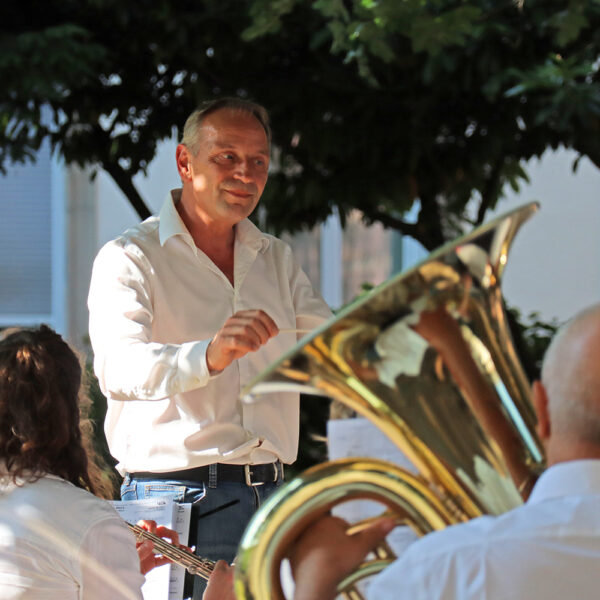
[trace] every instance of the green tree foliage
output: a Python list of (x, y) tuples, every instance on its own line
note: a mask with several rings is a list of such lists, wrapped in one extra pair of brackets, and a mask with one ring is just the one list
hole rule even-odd
[[(290, 161), (322, 167), (315, 175), (319, 188), (337, 203), (342, 213), (353, 207), (361, 208), (368, 220), (378, 220), (415, 238), (431, 250), (459, 233), (465, 225), (482, 223), (488, 209), (494, 207), (507, 184), (516, 189), (526, 176), (522, 162), (561, 144), (589, 157), (593, 163), (600, 167), (600, 83), (598, 78), (600, 38), (600, 3), (596, 0), (525, 0), (521, 6), (513, 1), (401, 0), (319, 0), (311, 5), (328, 26), (331, 51), (345, 65), (353, 65), (360, 78), (347, 78), (337, 104), (332, 97), (322, 96), (323, 132), (316, 150), (314, 140), (307, 140), (305, 156), (300, 149), (289, 149)], [(254, 25), (246, 31), (246, 37), (283, 35), (289, 25), (287, 20), (306, 3), (301, 0), (260, 0), (254, 3)], [(414, 226), (402, 221), (402, 213), (419, 197), (422, 209)]]
[[(419, 240), (426, 248), (433, 249), (465, 228), (483, 221), (488, 208), (494, 207), (507, 184), (516, 189), (526, 175), (521, 162), (563, 144), (600, 165), (599, 0), (428, 0), (255, 0), (243, 3), (236, 0), (140, 0), (132, 4), (109, 0), (26, 0), (2, 4), (0, 126), (0, 162), (30, 158), (46, 136), (68, 161), (105, 168), (144, 217), (147, 213), (131, 177), (148, 167), (159, 141), (170, 136), (199, 101), (223, 94), (249, 96), (271, 108), (275, 131), (275, 167), (263, 199), (268, 226), (279, 231), (310, 227), (327, 217), (336, 206), (343, 218), (351, 209), (360, 208), (368, 222), (379, 221)], [(418, 199), (421, 207), (416, 224), (402, 217)]]
[(507, 313), (509, 325), (517, 351), (528, 379), (534, 381), (540, 378), (543, 358), (552, 338), (561, 324), (556, 318), (549, 322), (541, 321), (539, 313), (533, 312), (524, 316), (516, 308), (509, 308)]

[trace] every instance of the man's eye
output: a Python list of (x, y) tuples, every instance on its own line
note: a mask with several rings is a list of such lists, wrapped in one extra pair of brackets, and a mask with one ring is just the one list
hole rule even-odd
[(215, 160), (220, 163), (229, 162), (235, 161), (236, 157), (234, 153), (228, 152), (223, 152), (215, 156)]

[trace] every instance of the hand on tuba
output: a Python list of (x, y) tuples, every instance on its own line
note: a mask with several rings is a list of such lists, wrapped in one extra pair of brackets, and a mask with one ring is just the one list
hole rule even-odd
[(234, 568), (226, 563), (223, 559), (216, 562), (207, 584), (202, 600), (236, 600), (233, 583), (234, 572)]
[(295, 582), (294, 600), (312, 600), (316, 598), (323, 600), (333, 600), (336, 596), (339, 583), (357, 569), (368, 554), (376, 548), (396, 525), (395, 519), (388, 517), (379, 519), (360, 531), (352, 534), (348, 533), (349, 525), (342, 519), (326, 515), (309, 526), (292, 545), (288, 554)]

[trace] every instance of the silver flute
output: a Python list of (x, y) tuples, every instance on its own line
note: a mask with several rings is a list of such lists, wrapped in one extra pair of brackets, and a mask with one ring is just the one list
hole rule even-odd
[(208, 559), (199, 557), (188, 551), (178, 547), (151, 533), (138, 526), (127, 522), (128, 527), (134, 532), (138, 541), (142, 541), (144, 539), (152, 541), (154, 545), (154, 552), (167, 557), (174, 563), (185, 568), (189, 572), (194, 575), (197, 575), (208, 581), (216, 563)]

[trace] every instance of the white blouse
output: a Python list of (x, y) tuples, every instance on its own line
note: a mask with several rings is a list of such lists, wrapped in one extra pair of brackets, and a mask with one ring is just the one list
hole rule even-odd
[(142, 598), (141, 587), (145, 580), (140, 571), (139, 560), (135, 546), (135, 537), (115, 511), (108, 503), (58, 477), (46, 476), (33, 483), (15, 484), (0, 478), (0, 600), (138, 600)]

